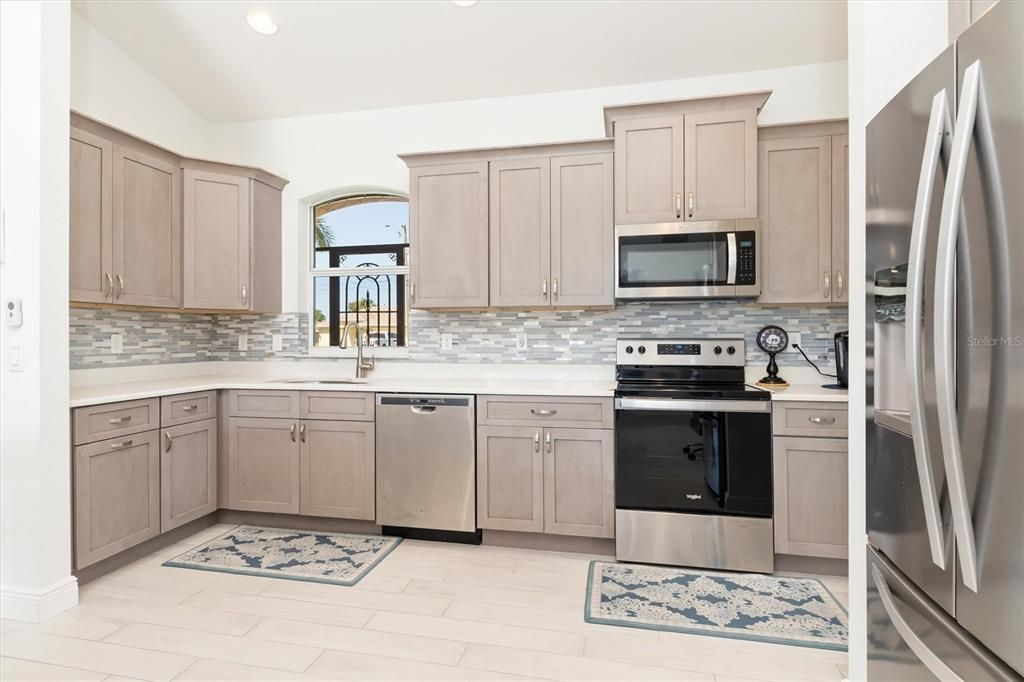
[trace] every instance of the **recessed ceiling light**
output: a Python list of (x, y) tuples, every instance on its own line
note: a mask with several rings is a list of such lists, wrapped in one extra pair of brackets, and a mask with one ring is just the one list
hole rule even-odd
[(451, 0), (453, 4), (459, 7), (466, 8), (471, 7), (477, 4), (477, 0)]
[(247, 16), (247, 22), (252, 29), (261, 34), (266, 35), (274, 35), (278, 30), (278, 26), (269, 13), (261, 10), (253, 10)]

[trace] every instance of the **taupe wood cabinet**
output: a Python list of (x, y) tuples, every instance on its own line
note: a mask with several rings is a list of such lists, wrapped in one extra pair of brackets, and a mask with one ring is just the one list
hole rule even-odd
[[(779, 402), (773, 404), (773, 438), (774, 535), (775, 553), (841, 559), (848, 556), (848, 447), (845, 435), (845, 419), (838, 418), (840, 411), (845, 416), (845, 404)], [(830, 437), (840, 433), (844, 437)]]
[(375, 428), (373, 422), (305, 420), (300, 423), (300, 500), (299, 513), (315, 516), (375, 520)]
[(161, 468), (160, 473), (161, 495), (161, 532), (165, 532), (217, 510), (218, 434), (216, 417), (163, 428), (161, 432)]
[(477, 490), (478, 526), (484, 529), (614, 538), (614, 463), (612, 430), (608, 428), (574, 428), (585, 415), (592, 415), (598, 425), (606, 414), (611, 414), (610, 399), (545, 398), (480, 396), (478, 402)]
[(708, 220), (757, 217), (757, 111), (752, 108), (738, 111), (698, 113), (686, 116), (684, 122), (684, 189), (686, 193), (685, 220)]
[(847, 248), (847, 205), (846, 198), (848, 143), (846, 134), (828, 134), (846, 127), (844, 123), (829, 126), (814, 124), (762, 130), (758, 146), (759, 202), (761, 233), (762, 292), (758, 301), (765, 303), (839, 303), (848, 301)]
[(683, 116), (666, 116), (622, 121), (615, 126), (615, 218), (617, 224), (627, 224), (669, 222), (682, 219), (683, 213)]
[(281, 302), (281, 192), (287, 181), (256, 169), (185, 159), (171, 152), (76, 114), (71, 115), (70, 151), (70, 254), (69, 273), (71, 302), (170, 308), (280, 312)]
[(268, 418), (232, 417), (228, 421), (228, 493), (227, 508), (236, 510), (298, 514), (300, 509), (299, 501), (300, 487), (300, 446), (298, 440), (298, 422), (292, 420)]
[(612, 154), (601, 153), (490, 162), (490, 302), (492, 307), (609, 306), (614, 304), (613, 269), (612, 177)]
[(166, 307), (179, 307), (181, 303), (180, 263), (181, 259), (180, 179), (173, 156), (116, 143), (88, 131), (72, 128), (70, 143), (70, 263), (69, 270), (71, 301)]
[(488, 171), (486, 162), (417, 167), (411, 170), (410, 185), (410, 248), (411, 308), (486, 308), (489, 302), (488, 273)]
[(463, 308), (522, 308), (610, 306), (614, 304), (613, 161), (609, 141), (600, 141), (403, 156), (410, 169), (412, 307), (430, 309)]
[(78, 446), (74, 448), (75, 532), (75, 561), (78, 568), (85, 567), (160, 534), (160, 464), (159, 431), (153, 430)]

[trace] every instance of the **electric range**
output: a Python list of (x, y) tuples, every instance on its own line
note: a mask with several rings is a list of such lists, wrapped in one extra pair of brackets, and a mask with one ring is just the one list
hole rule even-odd
[(744, 383), (745, 347), (744, 339), (631, 339), (617, 340), (617, 386), (615, 394), (616, 484), (616, 554), (618, 560), (771, 573), (773, 569), (771, 393)]

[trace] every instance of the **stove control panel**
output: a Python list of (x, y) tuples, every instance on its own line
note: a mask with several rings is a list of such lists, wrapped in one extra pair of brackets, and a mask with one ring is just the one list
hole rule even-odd
[(617, 340), (617, 365), (670, 366), (745, 366), (745, 341), (741, 338), (711, 339), (655, 339), (638, 338)]

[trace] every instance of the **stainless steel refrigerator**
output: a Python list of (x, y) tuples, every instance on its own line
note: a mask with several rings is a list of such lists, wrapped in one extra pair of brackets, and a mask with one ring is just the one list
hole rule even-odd
[(867, 385), (868, 675), (870, 680), (1020, 680), (1024, 674), (1024, 1), (1001, 0), (901, 91), (867, 127), (867, 330)]

